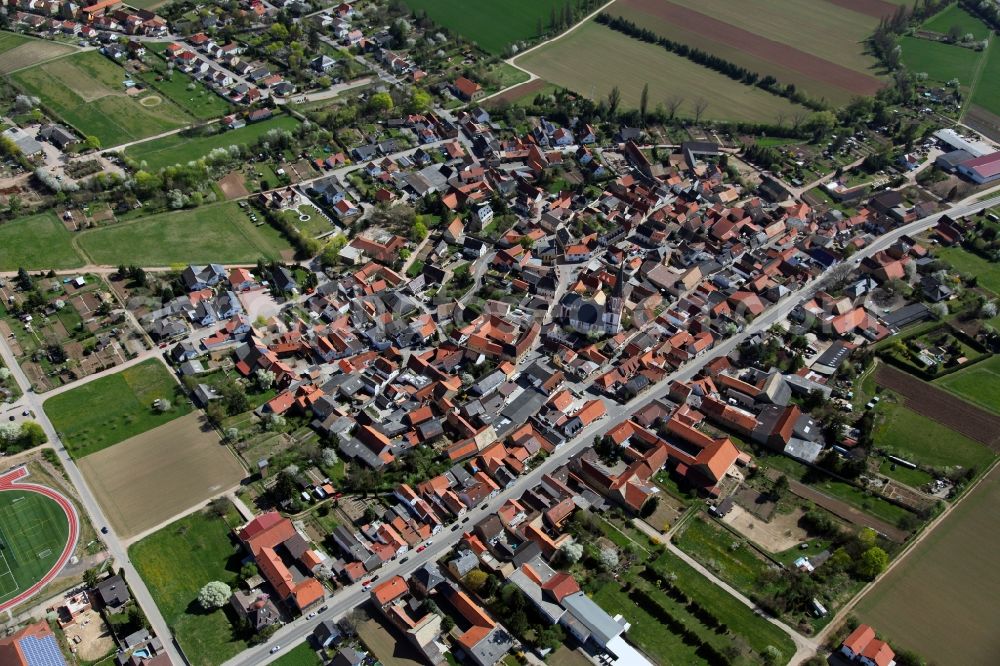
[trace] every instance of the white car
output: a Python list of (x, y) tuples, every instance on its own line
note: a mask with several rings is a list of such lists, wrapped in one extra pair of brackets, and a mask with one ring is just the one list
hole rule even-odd
[(312, 619), (317, 616), (317, 613), (316, 612), (312, 612), (307, 615), (307, 619)]
[(280, 650), (281, 649), (281, 645), (277, 645), (272, 648), (271, 647), (270, 653), (273, 654)]

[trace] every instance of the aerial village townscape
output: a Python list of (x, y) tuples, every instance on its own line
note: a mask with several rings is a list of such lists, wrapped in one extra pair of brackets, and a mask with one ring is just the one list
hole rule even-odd
[(0, 0), (0, 666), (748, 665), (985, 666), (1000, 663), (1000, 511), (1000, 2), (990, 0), (155, 0)]

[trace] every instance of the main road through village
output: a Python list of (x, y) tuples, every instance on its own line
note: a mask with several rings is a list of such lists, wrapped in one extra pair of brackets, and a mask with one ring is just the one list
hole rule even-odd
[[(606, 417), (585, 428), (540, 465), (519, 478), (516, 482), (482, 505), (472, 515), (477, 518), (494, 512), (508, 499), (519, 496), (527, 489), (537, 484), (540, 476), (551, 472), (608, 430), (643, 406), (660, 397), (670, 382), (690, 380), (707, 362), (729, 353), (752, 334), (764, 330), (785, 318), (797, 304), (813, 294), (829, 274), (829, 270), (785, 297), (738, 334), (725, 340), (665, 378), (646, 393), (625, 404), (612, 404)], [(178, 665), (186, 663), (174, 645), (168, 626), (144, 583), (128, 558), (126, 545), (115, 532), (42, 407), (47, 395), (34, 394), (31, 384), (16, 361), (6, 339), (0, 339), (0, 355), (25, 394), (15, 404), (31, 410), (44, 430), (78, 493), (82, 505), (95, 527), (107, 527), (108, 533), (101, 536), (118, 566), (124, 568), (127, 581), (146, 614), (154, 631), (161, 639), (172, 662)], [(305, 640), (321, 620), (340, 617), (364, 603), (368, 595), (358, 583), (336, 592), (328, 602), (328, 610), (315, 619), (301, 618), (281, 628), (268, 643), (247, 650), (226, 662), (224, 666), (255, 666), (273, 661), (293, 646)], [(888, 247), (903, 235), (919, 233), (934, 225), (943, 214), (959, 217), (1000, 204), (1000, 194), (979, 202), (966, 200), (955, 204), (946, 211), (890, 231), (852, 256), (855, 262)], [(438, 535), (433, 545), (404, 563), (391, 562), (379, 571), (380, 581), (397, 574), (407, 576), (426, 561), (439, 559), (462, 537), (463, 529), (451, 531), (449, 526)], [(776, 620), (772, 620), (791, 636), (797, 648), (791, 663), (798, 663), (815, 651), (817, 644)], [(72, 384), (78, 386), (96, 378), (92, 375)], [(278, 644), (283, 648), (274, 654), (269, 651)], [(159, 353), (156, 349), (144, 354), (143, 358)]]

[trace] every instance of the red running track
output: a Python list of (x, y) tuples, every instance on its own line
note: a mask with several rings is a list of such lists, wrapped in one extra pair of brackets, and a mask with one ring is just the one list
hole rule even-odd
[(60, 557), (47, 574), (39, 581), (19, 595), (0, 605), (0, 613), (30, 598), (56, 577), (63, 568), (73, 553), (79, 536), (79, 522), (75, 508), (66, 497), (50, 488), (32, 483), (17, 483), (29, 474), (25, 466), (19, 466), (0, 477), (0, 492), (7, 490), (25, 490), (39, 493), (55, 501), (61, 507), (69, 522), (69, 533), (67, 542)]

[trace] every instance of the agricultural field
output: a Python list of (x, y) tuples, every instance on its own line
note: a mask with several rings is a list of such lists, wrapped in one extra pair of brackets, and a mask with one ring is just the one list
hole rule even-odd
[(105, 148), (182, 127), (193, 120), (190, 116), (168, 99), (154, 92), (146, 92), (132, 98), (126, 94), (123, 82), (127, 77), (125, 70), (96, 51), (87, 51), (48, 62), (16, 72), (11, 77), (17, 85), (29, 93), (38, 97), (65, 122), (74, 127), (85, 136), (96, 136)]
[(27, 490), (5, 489), (0, 492), (0, 606), (12, 599), (42, 580), (58, 562), (66, 546), (70, 531), (69, 521), (65, 513), (56, 501), (40, 493)]
[(1000, 611), (1000, 577), (995, 575), (995, 554), (1000, 533), (1000, 513), (995, 510), (1000, 501), (1000, 469), (995, 469), (896, 567), (877, 583), (859, 602), (854, 611), (860, 619), (878, 628), (879, 634), (897, 648), (915, 650), (930, 662), (984, 666), (995, 663), (1000, 646), (1000, 634), (996, 633), (995, 619)]
[[(92, 381), (48, 399), (44, 404), (44, 409), (64, 442), (70, 455), (78, 459), (116, 444), (189, 413), (192, 409), (164, 364), (156, 359), (151, 359), (120, 372)], [(152, 406), (156, 399), (170, 401), (170, 408), (161, 413)]]
[(208, 613), (199, 610), (196, 601), (199, 589), (206, 583), (215, 580), (236, 585), (242, 556), (231, 535), (231, 529), (243, 522), (231, 505), (226, 516), (220, 517), (208, 511), (197, 512), (167, 526), (129, 547), (130, 558), (149, 589), (158, 607), (193, 666), (211, 666), (222, 663), (247, 647), (246, 643), (233, 638), (233, 627), (224, 608)]
[[(518, 58), (517, 64), (533, 72), (545, 80), (594, 99), (604, 99), (614, 86), (620, 86), (623, 108), (637, 108), (644, 83), (649, 83), (651, 100), (664, 100), (675, 95), (686, 100), (679, 110), (680, 116), (694, 116), (693, 106), (700, 97), (708, 102), (703, 118), (773, 122), (780, 114), (787, 118), (797, 113), (807, 113), (806, 109), (759, 89), (744, 85), (656, 46), (639, 41), (591, 21), (566, 36)], [(643, 67), (637, 68), (635, 63), (643, 63)]]
[(0, 270), (15, 271), (21, 267), (29, 269), (63, 269), (81, 266), (84, 263), (73, 248), (71, 232), (51, 213), (43, 213), (0, 224)]
[(994, 356), (982, 362), (944, 377), (933, 383), (967, 400), (993, 412), (1000, 413), (1000, 356)]
[(501, 2), (480, 3), (471, 12), (467, 0), (403, 0), (414, 12), (425, 12), (428, 17), (437, 24), (463, 36), (490, 53), (502, 55), (511, 43), (538, 38), (538, 25), (547, 28), (552, 10), (562, 11), (565, 3), (561, 0), (508, 0)]
[(902, 51), (902, 61), (911, 72), (926, 73), (929, 79), (942, 84), (956, 78), (966, 89), (972, 84), (975, 71), (983, 54), (963, 47), (909, 36), (902, 38), (899, 43)]
[(915, 463), (937, 468), (959, 465), (965, 468), (974, 467), (978, 470), (984, 470), (996, 457), (994, 453), (984, 446), (912, 410), (899, 405), (888, 405), (883, 414), (884, 421), (878, 426), (875, 436), (876, 445), (895, 455)]
[(126, 536), (135, 536), (237, 485), (246, 473), (227, 447), (220, 444), (216, 433), (199, 413), (192, 413), (167, 425), (161, 426), (82, 459), (79, 466), (117, 532)]
[(218, 262), (223, 263), (255, 262), (260, 257), (276, 259), (292, 255), (289, 246), (277, 230), (267, 225), (255, 226), (235, 202), (229, 202), (180, 211), (164, 213), (113, 226), (81, 233), (77, 239), (81, 248), (96, 264), (117, 265), (125, 255), (130, 261), (143, 266), (166, 266), (176, 263)]
[(719, 0), (618, 0), (608, 11), (677, 42), (685, 43), (765, 75), (772, 75), (783, 84), (792, 84), (812, 97), (842, 104), (855, 95), (871, 95), (883, 85), (876, 75), (874, 58), (864, 53), (864, 43), (878, 23), (877, 13), (895, 8), (887, 5), (872, 12), (855, 11), (838, 3), (798, 0), (776, 3), (771, 0), (752, 0), (736, 3)]
[(220, 132), (209, 136), (186, 136), (183, 132), (132, 146), (125, 150), (126, 156), (146, 165), (145, 169), (153, 171), (176, 164), (183, 164), (202, 158), (214, 149), (234, 145), (252, 144), (267, 132), (273, 129), (284, 129), (292, 132), (300, 123), (292, 116), (282, 115), (257, 123), (251, 124), (239, 129)]
[(1000, 78), (1000, 48), (996, 43), (996, 38), (994, 37), (985, 53), (985, 61), (973, 92), (971, 100), (972, 104), (978, 106), (995, 115), (1000, 115), (1000, 86), (995, 84)]
[(49, 41), (32, 38), (8, 32), (0, 32), (0, 75), (5, 75), (20, 69), (30, 67), (44, 61), (64, 55), (73, 51), (73, 47)]
[(967, 34), (972, 34), (974, 39), (979, 40), (985, 39), (991, 31), (980, 19), (973, 15), (957, 4), (953, 4), (921, 24), (922, 29), (947, 35), (953, 27), (957, 27), (962, 35)]

